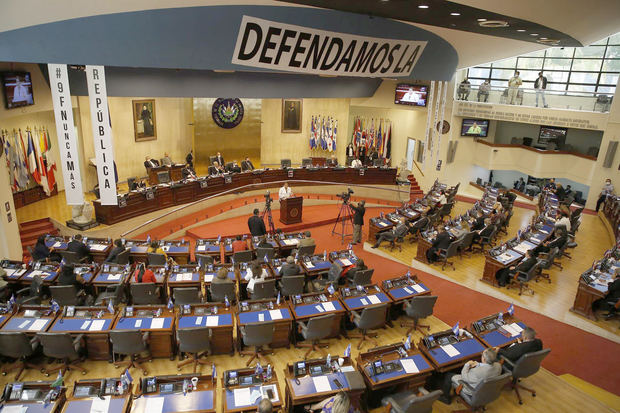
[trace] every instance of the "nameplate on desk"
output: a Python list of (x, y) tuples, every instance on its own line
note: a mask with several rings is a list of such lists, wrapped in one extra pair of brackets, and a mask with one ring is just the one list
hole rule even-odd
[(213, 278), (214, 278), (214, 274), (205, 274), (204, 277), (204, 281), (207, 282), (212, 282)]
[(161, 248), (164, 252), (168, 252), (170, 250), (170, 246), (162, 246)]

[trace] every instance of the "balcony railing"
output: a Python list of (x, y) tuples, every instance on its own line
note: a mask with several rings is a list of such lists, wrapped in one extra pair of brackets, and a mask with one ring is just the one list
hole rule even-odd
[(588, 92), (579, 92), (557, 91), (548, 89), (541, 92), (531, 88), (525, 88), (521, 87), (514, 90), (507, 87), (500, 87), (492, 86), (488, 92), (480, 91), (478, 86), (469, 85), (469, 87), (465, 87), (460, 84), (455, 88), (455, 99), (465, 101), (485, 103), (513, 105), (536, 107), (546, 107), (550, 108), (597, 112), (609, 112), (614, 95)]

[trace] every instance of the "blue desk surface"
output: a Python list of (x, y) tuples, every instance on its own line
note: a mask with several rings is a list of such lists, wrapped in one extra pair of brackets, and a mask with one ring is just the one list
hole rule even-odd
[[(35, 332), (42, 331), (46, 331), (47, 328), (52, 321), (52, 318), (31, 318), (17, 317), (13, 317), (7, 321), (7, 322), (2, 328), (3, 331), (11, 331), (26, 332), (30, 331)], [(40, 319), (45, 321), (45, 323), (40, 330), (28, 330), (32, 323)]]
[(304, 266), (306, 266), (307, 270), (310, 271), (316, 271), (327, 270), (331, 267), (331, 263), (328, 261), (319, 260), (317, 261), (312, 262), (312, 266), (309, 266), (308, 263), (304, 262)]
[(213, 391), (209, 390), (197, 391), (189, 392), (185, 395), (182, 393), (177, 393), (161, 395), (145, 395), (133, 401), (131, 413), (147, 413), (145, 409), (149, 398), (164, 397), (162, 413), (201, 411), (210, 410), (214, 410), (214, 396)]
[[(119, 319), (114, 329), (121, 330), (144, 330), (151, 329), (151, 321), (157, 317), (133, 317), (131, 318), (119, 318)], [(173, 317), (158, 317), (164, 319), (163, 327), (160, 329), (168, 329), (172, 326)], [(140, 326), (136, 327), (136, 320), (143, 320)]]
[[(182, 253), (187, 253), (189, 252), (189, 248), (186, 244), (185, 246), (170, 246), (167, 251), (163, 251), (167, 253), (165, 254)], [(139, 245), (137, 246), (135, 245), (131, 247), (130, 252), (132, 254), (146, 254), (148, 249), (148, 245)]]
[[(42, 271), (41, 272), (41, 277), (43, 281), (51, 281), (55, 279), (58, 275), (58, 272)], [(33, 277), (30, 276), (31, 273), (37, 270), (30, 270), (32, 271), (27, 271), (22, 277), (20, 281), (32, 280)]]
[[(507, 337), (500, 332), (496, 330), (488, 333), (482, 336), (482, 337), (490, 346), (495, 347), (500, 347), (508, 343), (516, 340), (521, 337), (521, 334), (513, 337)], [(516, 323), (521, 327), (525, 328), (526, 326), (523, 322)]]
[[(26, 413), (47, 413), (52, 411), (56, 407), (56, 403), (51, 403), (46, 406), (41, 402), (30, 402), (25, 401), (21, 402), (6, 404), (2, 407), (0, 407), (0, 413), (5, 411), (4, 407), (13, 406), (20, 406), (27, 407)], [(60, 409), (57, 410), (60, 411)], [(76, 413), (78, 412), (73, 412)]]
[(523, 257), (523, 255), (517, 251), (511, 249), (507, 249), (505, 252), (497, 256), (493, 257), (494, 259), (504, 265), (510, 264), (511, 263)]
[[(390, 290), (389, 291), (393, 298), (398, 299), (404, 299), (418, 295), (430, 290), (422, 283), (416, 283), (425, 290), (422, 292), (415, 291), (412, 286), (401, 287)], [(411, 292), (406, 291), (407, 288)]]
[[(235, 403), (234, 392), (233, 390), (225, 390), (225, 403), (226, 403), (225, 407), (228, 409), (236, 409), (248, 406), (257, 406), (260, 398), (256, 400), (256, 402), (251, 404), (245, 405), (241, 405), (237, 406)], [(249, 386), (250, 392), (251, 393), (255, 391), (261, 392), (261, 386)], [(274, 391), (279, 392), (277, 385), (272, 383), (265, 385), (268, 386), (273, 386), (276, 390)], [(278, 399), (281, 404), (282, 401), (281, 394), (278, 394)]]
[[(374, 376), (370, 375), (370, 366), (366, 367), (366, 371), (373, 381), (374, 382), (378, 382), (395, 378), (409, 374), (415, 374), (413, 373), (406, 373), (403, 367), (400, 371), (393, 371), (389, 373), (384, 373)], [(421, 371), (431, 368), (427, 362), (424, 357), (419, 354), (415, 354), (403, 359), (412, 359), (416, 365), (417, 369)]]
[(202, 244), (204, 245), (197, 245), (195, 250), (197, 253), (210, 252), (215, 253), (213, 252), (218, 252), (220, 251), (220, 247), (219, 245), (205, 244), (207, 245)]
[[(92, 404), (92, 398), (89, 398), (81, 400), (76, 400), (68, 401), (64, 411), (66, 413), (80, 413), (89, 412), (91, 408)], [(122, 411), (126, 401), (126, 398), (111, 398), (108, 410), (111, 413), (118, 412)], [(30, 413), (30, 407), (27, 412)]]
[[(299, 378), (300, 385), (296, 384), (295, 379), (288, 379), (290, 388), (296, 396), (304, 396), (317, 393), (317, 390), (314, 384), (313, 377), (307, 375)], [(335, 372), (330, 374), (324, 375), (328, 378), (332, 391), (338, 391), (338, 387), (333, 381), (337, 379), (341, 384), (344, 388), (348, 388), (349, 386), (346, 376), (342, 373)]]
[[(218, 317), (218, 322), (217, 326), (232, 326), (233, 323), (232, 318), (232, 314), (219, 314), (218, 315), (206, 314), (202, 316), (184, 316), (179, 319), (178, 328), (182, 328), (203, 327), (207, 326), (207, 317)], [(197, 325), (197, 320), (199, 322)]]
[(132, 247), (131, 245), (130, 252), (132, 254), (146, 254), (148, 247), (147, 245), (133, 245)]
[[(100, 282), (103, 283), (122, 283), (125, 281), (126, 275), (125, 273), (111, 273), (101, 272), (97, 274), (97, 275), (93, 280), (94, 283)], [(110, 276), (114, 277), (120, 275), (120, 278), (116, 279), (110, 279)]]
[(545, 240), (547, 236), (548, 235), (540, 232), (537, 232), (531, 236), (529, 241), (535, 244), (539, 244)]
[[(205, 272), (205, 282), (210, 282), (217, 274), (217, 272), (210, 271), (212, 272)], [(229, 276), (227, 277), (233, 281), (237, 280), (236, 279), (236, 275), (233, 271), (229, 271), (227, 275)], [(247, 271), (243, 270), (241, 272), (242, 280)], [(207, 276), (211, 276), (209, 280), (210, 281), (207, 281)]]
[(169, 276), (168, 281), (169, 283), (178, 282), (200, 282), (200, 276), (199, 272), (192, 272), (192, 277), (191, 281), (184, 280), (180, 281), (176, 279), (179, 274), (185, 274), (180, 272), (178, 273), (174, 273)]
[[(345, 267), (349, 266), (348, 264), (344, 264), (342, 261), (342, 259), (338, 259), (334, 261), (339, 264), (341, 267)], [(353, 264), (354, 264), (357, 262), (358, 258), (356, 257), (348, 257), (350, 258), (346, 258)]]
[[(263, 322), (264, 321), (272, 321), (272, 319), (270, 315), (270, 310), (266, 310), (262, 311), (256, 311), (242, 312), (238, 314), (240, 323), (242, 324), (255, 323), (262, 322), (259, 319), (259, 314), (263, 314), (264, 318)], [(273, 320), (276, 321), (292, 319), (292, 317), (289, 310), (285, 308), (280, 309), (282, 315), (282, 319), (277, 320)]]
[[(50, 330), (52, 332), (77, 331), (81, 331), (88, 332), (93, 320), (98, 320), (96, 319), (89, 319), (71, 318), (69, 319), (63, 319), (55, 323)], [(106, 331), (110, 329), (113, 321), (113, 319), (101, 319), (104, 320), (104, 324), (101, 330), (94, 330), (97, 331)], [(88, 324), (84, 323), (88, 322)]]
[(483, 351), (486, 348), (481, 343), (474, 338), (472, 338), (457, 343), (453, 345), (460, 354), (453, 357), (448, 356), (442, 348), (438, 347), (428, 351), (431, 357), (438, 365), (442, 365), (448, 363), (460, 360), (460, 359), (467, 358), (472, 355)]
[(21, 268), (17, 269), (6, 269), (7, 273), (10, 272), (12, 273), (9, 275), (7, 275), (7, 278), (12, 279), (17, 279), (19, 278), (27, 272), (28, 272), (28, 270)]
[[(58, 245), (54, 247), (55, 249), (62, 250), (66, 250), (68, 246), (68, 242), (64, 241), (60, 241)], [(45, 244), (48, 248), (52, 248), (58, 241), (49, 239), (46, 239)]]
[(377, 218), (374, 221), (374, 223), (377, 227), (382, 228), (388, 228), (394, 225), (391, 221), (387, 219)]
[[(308, 316), (319, 315), (327, 311), (322, 307), (321, 303), (314, 303), (310, 304), (299, 305), (295, 307), (295, 312), (297, 316), (302, 317)], [(337, 300), (330, 301), (334, 306), (336, 311), (343, 311), (342, 304)], [(319, 305), (323, 309), (322, 311), (317, 308)]]
[(92, 272), (88, 272), (86, 273), (82, 273), (81, 275), (82, 277), (85, 281), (87, 283), (91, 281), (92, 278), (93, 280), (94, 273)]
[[(344, 300), (347, 306), (352, 310), (360, 308), (364, 308), (375, 304), (371, 303), (368, 297), (374, 294), (382, 303), (386, 303), (391, 301), (385, 293), (380, 292), (380, 293), (365, 295), (354, 297), (348, 298)], [(366, 302), (366, 305), (361, 301), (363, 298)]]

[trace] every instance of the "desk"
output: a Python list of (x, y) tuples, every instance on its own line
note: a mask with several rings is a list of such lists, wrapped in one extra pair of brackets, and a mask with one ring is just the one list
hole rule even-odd
[[(211, 303), (207, 304), (198, 304), (189, 306), (190, 313), (177, 314), (177, 329), (206, 326), (210, 327), (212, 334), (210, 346), (211, 345), (211, 354), (234, 354), (233, 327), (233, 321), (234, 309), (230, 307), (227, 309), (224, 303)], [(217, 307), (217, 315), (213, 314), (211, 310), (213, 307)]]
[[(149, 347), (152, 357), (168, 357), (173, 358), (174, 350), (173, 332), (175, 328), (175, 316), (173, 311), (162, 305), (140, 305), (138, 306), (133, 306), (134, 312), (134, 316), (128, 317), (124, 314), (118, 317), (114, 324), (113, 329), (118, 330), (139, 330), (142, 332), (149, 332)], [(153, 323), (161, 323), (161, 325), (153, 326)], [(157, 311), (160, 311), (160, 315), (156, 315)]]
[(289, 233), (287, 234), (281, 234), (274, 239), (278, 245), (278, 251), (280, 256), (284, 257), (290, 255), (291, 250), (298, 248), (299, 240), (305, 237), (302, 233)]
[[(283, 299), (280, 304), (276, 304), (276, 299), (267, 299), (265, 300), (253, 300), (240, 302), (239, 306), (239, 310), (236, 315), (238, 328), (243, 325), (253, 323), (257, 323), (265, 321), (274, 321), (275, 326), (273, 341), (269, 347), (285, 347), (290, 348), (290, 337), (292, 329), (293, 318), (288, 305)], [(238, 330), (237, 335), (239, 349), (243, 349), (242, 333)], [(248, 311), (242, 311), (243, 308), (248, 308)], [(246, 302), (247, 306), (242, 305)], [(276, 310), (280, 310), (279, 314)]]
[[(214, 383), (211, 375), (207, 375), (185, 374), (186, 375), (156, 376), (158, 388), (155, 392), (146, 393), (134, 401), (131, 409), (131, 413), (149, 413), (147, 407), (151, 399), (163, 398), (163, 407), (160, 413), (188, 412), (215, 413), (216, 405), (216, 384)], [(184, 395), (182, 392), (164, 393), (159, 393), (159, 385), (167, 383), (177, 383), (186, 380), (191, 380), (192, 376), (198, 378), (197, 388)], [(143, 393), (146, 389), (141, 389)]]
[[(23, 384), (23, 391), (34, 390), (40, 391), (39, 395), (36, 399), (25, 401), (27, 400), (14, 400), (10, 399), (5, 401), (3, 405), (4, 408), (0, 408), (0, 412), (4, 412), (7, 407), (25, 407), (27, 413), (55, 413), (60, 412), (60, 409), (65, 400), (66, 394), (66, 388), (62, 386), (55, 400), (51, 402), (46, 406), (43, 402), (46, 396), (52, 388), (51, 385), (53, 381), (37, 381), (35, 382), (19, 382)], [(9, 385), (14, 385), (17, 383), (9, 383), (4, 387), (5, 391)]]
[[(4, 332), (23, 332), (29, 335), (34, 335), (39, 332), (46, 332), (52, 324), (56, 317), (56, 314), (51, 312), (51, 307), (39, 306), (34, 305), (32, 306), (20, 306), (17, 312), (8, 318), (0, 330)], [(30, 312), (32, 311), (38, 312), (33, 316), (27, 316), (26, 312)]]
[[(493, 315), (483, 318), (471, 324), (469, 331), (487, 347), (497, 347), (504, 348), (514, 343), (521, 337), (521, 333), (513, 335), (507, 330), (497, 328), (499, 314), (493, 314)], [(517, 318), (507, 313), (502, 313), (502, 321), (498, 324), (509, 325), (516, 323), (522, 330), (527, 326)]]
[(424, 295), (429, 295), (432, 291), (422, 283), (418, 281), (417, 276), (409, 277), (407, 275), (399, 277), (386, 280), (382, 282), (382, 288), (383, 290), (395, 304), (399, 304), (414, 297)]
[(386, 231), (391, 229), (395, 225), (388, 219), (383, 218), (379, 217), (369, 219), (369, 231), (367, 241), (373, 244), (376, 242), (378, 233)]
[[(291, 310), (296, 321), (306, 322), (314, 317), (332, 314), (335, 315), (334, 320), (329, 338), (340, 336), (341, 331), (342, 321), (346, 312), (341, 303), (335, 295), (330, 295), (326, 292), (318, 292), (305, 294), (299, 296), (291, 297)], [(325, 296), (328, 301), (321, 301), (321, 296)]]
[[(367, 386), (370, 391), (376, 391), (387, 387), (398, 386), (398, 391), (412, 389), (416, 389), (424, 384), (434, 369), (429, 361), (421, 352), (414, 348), (409, 350), (405, 350), (402, 343), (396, 343), (394, 344), (378, 347), (358, 355), (357, 360), (357, 369), (362, 375)], [(411, 366), (410, 362), (400, 362), (401, 370), (373, 375), (370, 366), (376, 360), (380, 360), (384, 363), (396, 360), (411, 360), (416, 366)], [(397, 350), (399, 347), (406, 351), (407, 357), (402, 357)], [(409, 373), (404, 367), (410, 369)]]
[[(214, 262), (223, 262), (224, 256), (224, 251), (222, 243), (216, 239), (200, 239), (196, 241), (195, 254), (207, 255), (211, 256), (214, 260)], [(230, 245), (228, 245), (230, 251), (232, 254), (232, 249)]]
[(452, 345), (460, 354), (451, 357), (439, 346), (435, 346), (429, 349), (422, 339), (418, 346), (420, 350), (438, 371), (442, 373), (462, 367), (467, 361), (479, 358), (485, 347), (479, 340), (474, 337), (470, 338), (465, 337), (461, 337), (460, 341)]
[(48, 286), (54, 284), (60, 273), (61, 268), (59, 263), (35, 263), (33, 267), (28, 271), (23, 274), (19, 279), (19, 283), (27, 285), (30, 285), (35, 275), (40, 275), (42, 279), (44, 285)]
[(96, 294), (98, 294), (100, 289), (105, 289), (109, 286), (121, 284), (125, 285), (132, 274), (131, 265), (107, 264), (103, 264), (101, 270), (92, 279), (91, 283), (93, 286)]
[[(101, 388), (101, 384), (109, 380), (115, 380), (117, 388), (120, 383), (120, 379), (113, 378), (111, 379), (93, 379), (79, 380), (74, 383), (72, 394), (68, 398), (62, 409), (62, 413), (77, 413), (88, 412), (92, 409), (93, 402), (100, 398), (97, 395), (87, 396), (76, 395), (76, 388), (87, 388), (91, 391), (97, 391)], [(101, 396), (105, 399), (109, 399), (108, 412), (113, 413), (123, 413), (127, 412), (132, 402), (132, 391), (133, 385), (130, 385), (125, 394), (114, 394), (106, 392), (106, 394)]]
[[(83, 241), (89, 250), (94, 262), (101, 263), (104, 261), (112, 247), (112, 241), (108, 238), (92, 238), (84, 237)], [(66, 251), (69, 240), (70, 242), (70, 237), (60, 236), (51, 236), (47, 235), (45, 241), (45, 243), (48, 248), (53, 248), (57, 251)]]
[(432, 242), (428, 240), (422, 236), (421, 235), (418, 239), (417, 246), (417, 250), (415, 259), (419, 261), (424, 263), (429, 264), (427, 257), (427, 252), (432, 246)]
[(485, 264), (481, 281), (483, 281), (494, 286), (497, 286), (496, 272), (501, 269), (509, 267), (522, 259), (523, 255), (509, 248), (507, 251), (500, 255), (493, 257), (490, 255), (488, 251), (485, 251)]
[(202, 279), (200, 272), (196, 270), (196, 265), (174, 265), (168, 278), (167, 283), (168, 296), (173, 297), (174, 288), (186, 288), (191, 287), (198, 288), (199, 291), (202, 291)]
[(169, 172), (170, 181), (179, 181), (183, 179), (182, 172), (184, 164), (175, 164), (168, 166), (164, 165), (151, 168), (147, 168), (148, 176), (148, 181), (150, 185), (156, 185), (161, 183), (158, 177), (158, 173), (163, 172)]
[[(160, 241), (159, 244), (163, 251), (178, 264), (187, 264), (190, 258), (189, 241), (180, 240), (182, 241)], [(126, 240), (125, 245), (130, 248), (130, 256), (133, 262), (147, 262), (147, 252), (149, 245), (145, 240)]]
[(332, 263), (336, 263), (344, 269), (344, 268), (352, 266), (356, 264), (358, 259), (355, 255), (353, 251), (346, 249), (348, 250), (333, 251), (329, 253), (329, 259)]
[(5, 259), (0, 261), (0, 267), (5, 270), (6, 274), (6, 280), (11, 284), (15, 284), (19, 279), (27, 270), (27, 265), (21, 262), (22, 261), (17, 261)]
[[(106, 307), (75, 307), (75, 314), (71, 318), (65, 315), (68, 307), (63, 308), (63, 315), (57, 318), (52, 324), (48, 331), (50, 332), (67, 333), (76, 336), (83, 333), (89, 360), (109, 360), (110, 356), (109, 331), (116, 320), (117, 314), (111, 314)], [(98, 313), (102, 314), (101, 318), (95, 318)], [(79, 314), (83, 312), (87, 314)]]
[(372, 284), (364, 287), (365, 291), (360, 291), (354, 288), (341, 288), (339, 289), (343, 304), (347, 311), (359, 310), (363, 310), (364, 308), (379, 304), (390, 303), (393, 301), (376, 285)]
[(302, 268), (308, 276), (315, 276), (321, 273), (327, 272), (332, 264), (329, 260), (329, 258), (325, 259), (324, 254), (317, 254), (310, 256), (306, 256), (299, 260)]
[[(592, 305), (595, 300), (604, 298), (608, 291), (608, 287), (598, 283), (594, 282), (587, 283), (582, 277), (580, 277), (578, 287), (573, 305), (570, 311), (579, 314), (592, 320), (597, 320), (596, 316), (592, 310)], [(600, 276), (600, 272), (596, 275)]]
[[(246, 403), (238, 403), (236, 402), (245, 397), (235, 397), (235, 392), (240, 396), (242, 393), (251, 394), (255, 392), (261, 392), (261, 388), (266, 389), (271, 388), (274, 396), (271, 400), (275, 413), (283, 406), (283, 402), (277, 378), (277, 373), (273, 371), (271, 379), (263, 381), (262, 385), (253, 385), (245, 386), (235, 385), (222, 388), (223, 400), (223, 411), (227, 413), (231, 412), (248, 413), (253, 413), (257, 411), (257, 405), (259, 400), (252, 402), (251, 400)], [(254, 375), (254, 369), (240, 369), (235, 371), (239, 377)], [(224, 372), (222, 379), (222, 383), (226, 383), (226, 379), (228, 372)]]

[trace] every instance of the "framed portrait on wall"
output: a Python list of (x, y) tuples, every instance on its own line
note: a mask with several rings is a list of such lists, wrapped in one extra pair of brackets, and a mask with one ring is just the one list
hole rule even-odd
[(145, 100), (132, 100), (135, 140), (136, 142), (145, 141), (156, 140), (157, 138), (156, 120), (155, 101), (154, 99), (149, 99)]
[(302, 99), (282, 99), (282, 122), (281, 133), (301, 133), (302, 129)]

